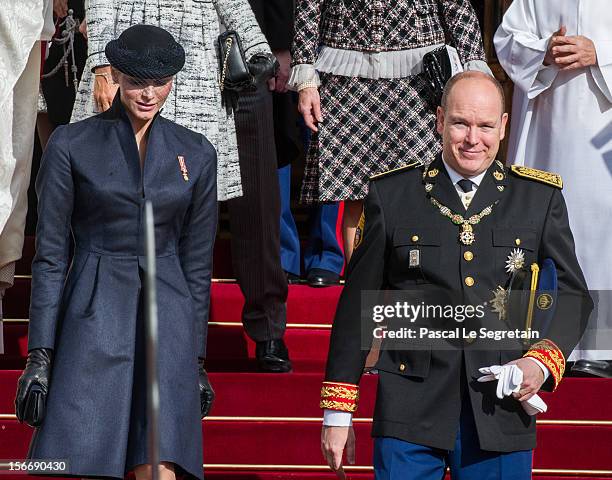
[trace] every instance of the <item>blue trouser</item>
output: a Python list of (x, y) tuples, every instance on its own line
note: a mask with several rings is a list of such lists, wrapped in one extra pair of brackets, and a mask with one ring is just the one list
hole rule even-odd
[[(338, 203), (333, 204), (324, 204), (312, 208), (309, 217), (310, 231), (308, 245), (304, 252), (304, 265), (306, 271), (316, 268), (332, 271), (339, 274), (343, 266), (343, 255), (336, 238), (336, 225), (338, 214)], [(290, 198), (291, 164), (277, 170), (278, 172), (281, 195), (281, 223), (280, 230), (281, 252), (281, 263), (284, 270), (300, 276), (300, 243), (296, 225), (290, 209)]]
[(532, 450), (503, 453), (480, 450), (476, 428), (469, 400), (463, 402), (458, 432), (453, 452), (424, 446), (389, 437), (379, 437), (374, 439), (374, 467), (376, 480), (442, 480), (445, 474), (445, 468), (449, 466), (452, 480), (531, 480)]

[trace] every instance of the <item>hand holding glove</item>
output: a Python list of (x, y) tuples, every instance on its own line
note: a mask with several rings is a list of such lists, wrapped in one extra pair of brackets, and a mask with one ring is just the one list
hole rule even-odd
[(46, 400), (51, 372), (51, 364), (52, 350), (48, 349), (40, 348), (31, 350), (28, 355), (25, 369), (18, 381), (17, 393), (15, 401), (16, 415), (20, 422), (24, 422), (33, 427), (40, 426), (44, 418)]
[(198, 361), (199, 368), (198, 366), (199, 387), (200, 397), (201, 416), (202, 418), (206, 417), (209, 413), (212, 407), (215, 397), (215, 393), (209, 381), (207, 373), (204, 367), (204, 360), (200, 359)]
[[(498, 365), (493, 365), (489, 367), (484, 367), (479, 369), (480, 373), (485, 374), (478, 378), (478, 382), (485, 382), (497, 380), (496, 396), (500, 399), (519, 391), (523, 380), (523, 372), (516, 364), (507, 364), (502, 366)], [(546, 412), (548, 406), (537, 394), (525, 401), (521, 402), (521, 404), (528, 415), (533, 415)]]

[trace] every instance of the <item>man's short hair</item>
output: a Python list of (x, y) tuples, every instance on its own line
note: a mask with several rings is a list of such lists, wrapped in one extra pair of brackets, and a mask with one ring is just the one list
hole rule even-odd
[(446, 109), (450, 94), (455, 85), (462, 80), (474, 78), (487, 80), (495, 86), (499, 94), (501, 105), (501, 110), (503, 114), (505, 111), (505, 96), (503, 88), (496, 78), (491, 75), (480, 71), (473, 70), (471, 71), (467, 71), (461, 72), (455, 75), (448, 80), (444, 88), (441, 103), (441, 108)]

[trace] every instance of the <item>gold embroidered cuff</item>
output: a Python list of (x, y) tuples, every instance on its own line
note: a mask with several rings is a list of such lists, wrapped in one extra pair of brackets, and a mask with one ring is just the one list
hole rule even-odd
[(359, 388), (357, 385), (333, 382), (324, 382), (321, 391), (321, 398), (320, 407), (324, 409), (329, 409), (354, 413), (357, 409), (359, 394)]
[(555, 343), (548, 339), (544, 339), (534, 344), (529, 351), (524, 354), (524, 357), (531, 357), (536, 359), (543, 363), (547, 367), (554, 379), (554, 386), (553, 390), (556, 389), (562, 378), (565, 370), (565, 359), (563, 353)]

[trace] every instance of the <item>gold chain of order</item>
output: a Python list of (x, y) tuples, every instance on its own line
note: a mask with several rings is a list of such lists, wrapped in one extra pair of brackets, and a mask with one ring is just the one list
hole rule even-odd
[(466, 224), (474, 225), (480, 222), (481, 219), (486, 216), (491, 214), (494, 206), (499, 202), (499, 200), (488, 206), (483, 209), (480, 213), (473, 215), (466, 220), (462, 215), (455, 213), (448, 207), (442, 204), (432, 197), (430, 197), (431, 203), (438, 208), (441, 214), (450, 219), (453, 223), (457, 225)]
[(225, 41), (226, 51), (225, 58), (224, 58), (222, 71), (219, 83), (221, 92), (223, 92), (224, 88), (224, 83), (226, 75), (228, 63), (229, 56), (231, 51), (231, 48), (233, 43), (233, 39), (229, 36)]

